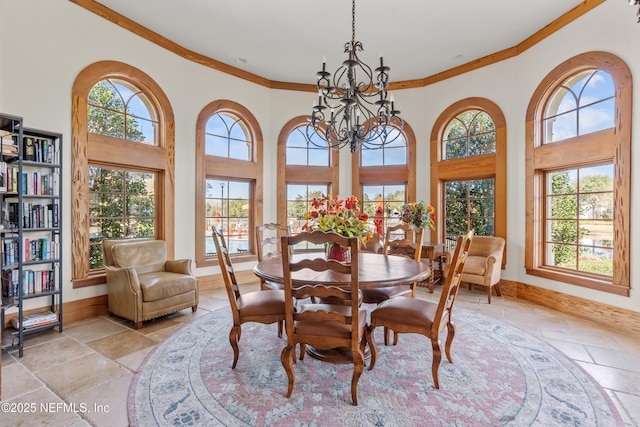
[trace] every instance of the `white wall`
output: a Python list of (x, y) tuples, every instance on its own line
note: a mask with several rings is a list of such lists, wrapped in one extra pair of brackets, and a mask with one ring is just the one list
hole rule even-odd
[[(267, 89), (182, 59), (65, 0), (0, 0), (0, 112), (23, 116), (27, 126), (62, 132), (65, 138), (64, 171), (64, 299), (68, 301), (106, 293), (105, 286), (100, 286), (75, 290), (71, 289), (70, 186), (71, 87), (78, 73), (89, 64), (103, 60), (122, 61), (140, 69), (152, 77), (166, 93), (174, 110), (176, 125), (176, 207), (176, 257), (195, 258), (195, 121), (201, 109), (212, 100), (229, 99), (246, 106), (258, 118), (264, 137), (264, 176), (266, 184), (276, 182), (277, 137), (283, 124), (293, 117), (309, 112), (313, 94)], [(600, 50), (611, 52), (626, 61), (634, 74), (640, 69), (640, 58), (636, 46), (640, 33), (640, 24), (635, 23), (635, 12), (626, 2), (620, 0), (606, 2), (517, 57), (424, 88), (395, 91), (394, 96), (404, 118), (415, 131), (418, 146), (417, 199), (429, 200), (429, 138), (434, 121), (444, 109), (460, 99), (477, 96), (490, 99), (502, 109), (507, 120), (508, 160), (508, 263), (502, 277), (640, 312), (640, 297), (633, 282), (640, 268), (632, 263), (632, 297), (622, 297), (527, 275), (524, 269), (524, 165), (525, 113), (532, 93), (549, 71), (568, 58), (587, 51)], [(265, 221), (276, 220), (275, 186), (265, 185), (264, 205)], [(341, 153), (341, 195), (350, 193), (350, 165), (348, 153)], [(640, 196), (640, 178), (632, 174), (632, 210), (636, 209)], [(640, 226), (632, 229), (631, 255), (639, 253)], [(640, 83), (634, 89), (634, 124), (640, 117)], [(197, 276), (218, 273), (216, 268), (196, 269)], [(633, 164), (640, 164), (640, 151), (633, 149)], [(638, 127), (634, 126), (633, 139), (637, 140)], [(236, 268), (250, 268), (249, 264)]]

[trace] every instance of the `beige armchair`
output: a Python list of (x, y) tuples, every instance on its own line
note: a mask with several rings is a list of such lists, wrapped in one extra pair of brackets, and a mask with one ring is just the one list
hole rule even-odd
[[(470, 288), (474, 285), (479, 285), (487, 288), (488, 303), (491, 304), (492, 288), (495, 288), (497, 296), (501, 296), (499, 284), (501, 276), (502, 261), (505, 244), (505, 240), (500, 237), (486, 236), (475, 236), (470, 247), (469, 254), (463, 269), (462, 282), (468, 283)], [(452, 250), (446, 252), (445, 276), (447, 274), (453, 254)]]
[(110, 313), (133, 321), (136, 329), (142, 328), (143, 321), (148, 320), (190, 307), (195, 313), (198, 303), (198, 283), (191, 271), (191, 260), (167, 260), (166, 244), (163, 240), (140, 239), (123, 239), (121, 240), (103, 240), (103, 246), (108, 292), (108, 308)]

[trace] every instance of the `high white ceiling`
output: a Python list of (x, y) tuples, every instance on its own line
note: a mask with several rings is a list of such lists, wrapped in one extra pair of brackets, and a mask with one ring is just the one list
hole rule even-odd
[[(189, 50), (273, 81), (313, 84), (325, 55), (329, 72), (337, 69), (345, 58), (343, 44), (351, 40), (351, 1), (342, 0), (97, 0), (103, 5)], [(421, 79), (516, 45), (581, 3), (580, 0), (356, 0), (356, 39), (364, 44), (363, 60), (373, 68), (378, 65), (380, 53), (384, 54), (385, 64), (391, 67), (391, 81)]]

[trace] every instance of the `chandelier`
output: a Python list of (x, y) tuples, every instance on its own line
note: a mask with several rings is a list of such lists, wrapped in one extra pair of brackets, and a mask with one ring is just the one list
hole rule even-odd
[(637, 22), (640, 23), (640, 0), (630, 0), (629, 2), (631, 6), (636, 6), (638, 7), (637, 14)]
[[(362, 148), (367, 149), (380, 148), (392, 142), (400, 136), (403, 126), (403, 121), (399, 116), (400, 111), (395, 109), (393, 96), (388, 94), (389, 74), (390, 68), (384, 65), (382, 54), (380, 58), (380, 64), (375, 70), (375, 82), (373, 70), (358, 57), (358, 52), (364, 51), (362, 43), (355, 40), (355, 0), (352, 0), (352, 40), (344, 44), (344, 52), (349, 56), (333, 75), (326, 71), (326, 59), (322, 64), (322, 70), (317, 73), (318, 100), (314, 104), (306, 131), (308, 141), (318, 147), (339, 149), (348, 145), (352, 153)], [(326, 146), (316, 142), (320, 138)], [(363, 81), (357, 81), (360, 76)]]

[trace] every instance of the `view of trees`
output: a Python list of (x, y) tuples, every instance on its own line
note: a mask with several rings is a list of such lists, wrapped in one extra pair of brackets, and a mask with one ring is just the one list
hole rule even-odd
[(308, 212), (310, 203), (313, 198), (320, 198), (323, 192), (324, 191), (318, 190), (311, 190), (301, 194), (297, 194), (293, 200), (288, 200), (287, 205), (287, 214), (289, 219), (295, 221), (301, 221), (300, 224), (304, 223), (304, 215)]
[[(101, 244), (103, 239), (150, 237), (155, 235), (155, 214), (154, 173), (131, 171), (93, 166), (89, 167), (90, 215), (90, 269), (96, 269), (104, 266)], [(106, 81), (101, 81), (93, 87), (89, 95), (88, 120), (89, 132), (120, 138), (138, 142), (144, 141), (144, 135), (140, 130), (135, 117), (124, 114), (125, 106), (115, 87)]]
[(92, 133), (139, 142), (144, 142), (144, 134), (140, 129), (137, 120), (133, 115), (125, 114), (125, 106), (124, 101), (114, 86), (107, 81), (101, 81), (92, 87), (88, 99), (89, 104), (88, 109), (88, 131)]
[(495, 126), (493, 120), (487, 113), (476, 110), (469, 110), (457, 116), (450, 124), (446, 132), (446, 136), (443, 141), (444, 153), (444, 159), (453, 159), (492, 153), (495, 153)]
[(611, 221), (613, 217), (613, 185), (611, 175), (586, 175), (577, 180), (582, 169), (553, 172), (548, 174), (550, 181), (550, 212), (548, 220), (548, 226), (550, 253), (546, 263), (555, 266), (599, 274), (612, 275), (613, 226)]
[(494, 196), (495, 180), (492, 178), (479, 180), (455, 181), (445, 183), (445, 210), (444, 214), (445, 230), (445, 237), (456, 239), (459, 235), (464, 234), (472, 228), (477, 236), (494, 236), (494, 213), (495, 205)]

